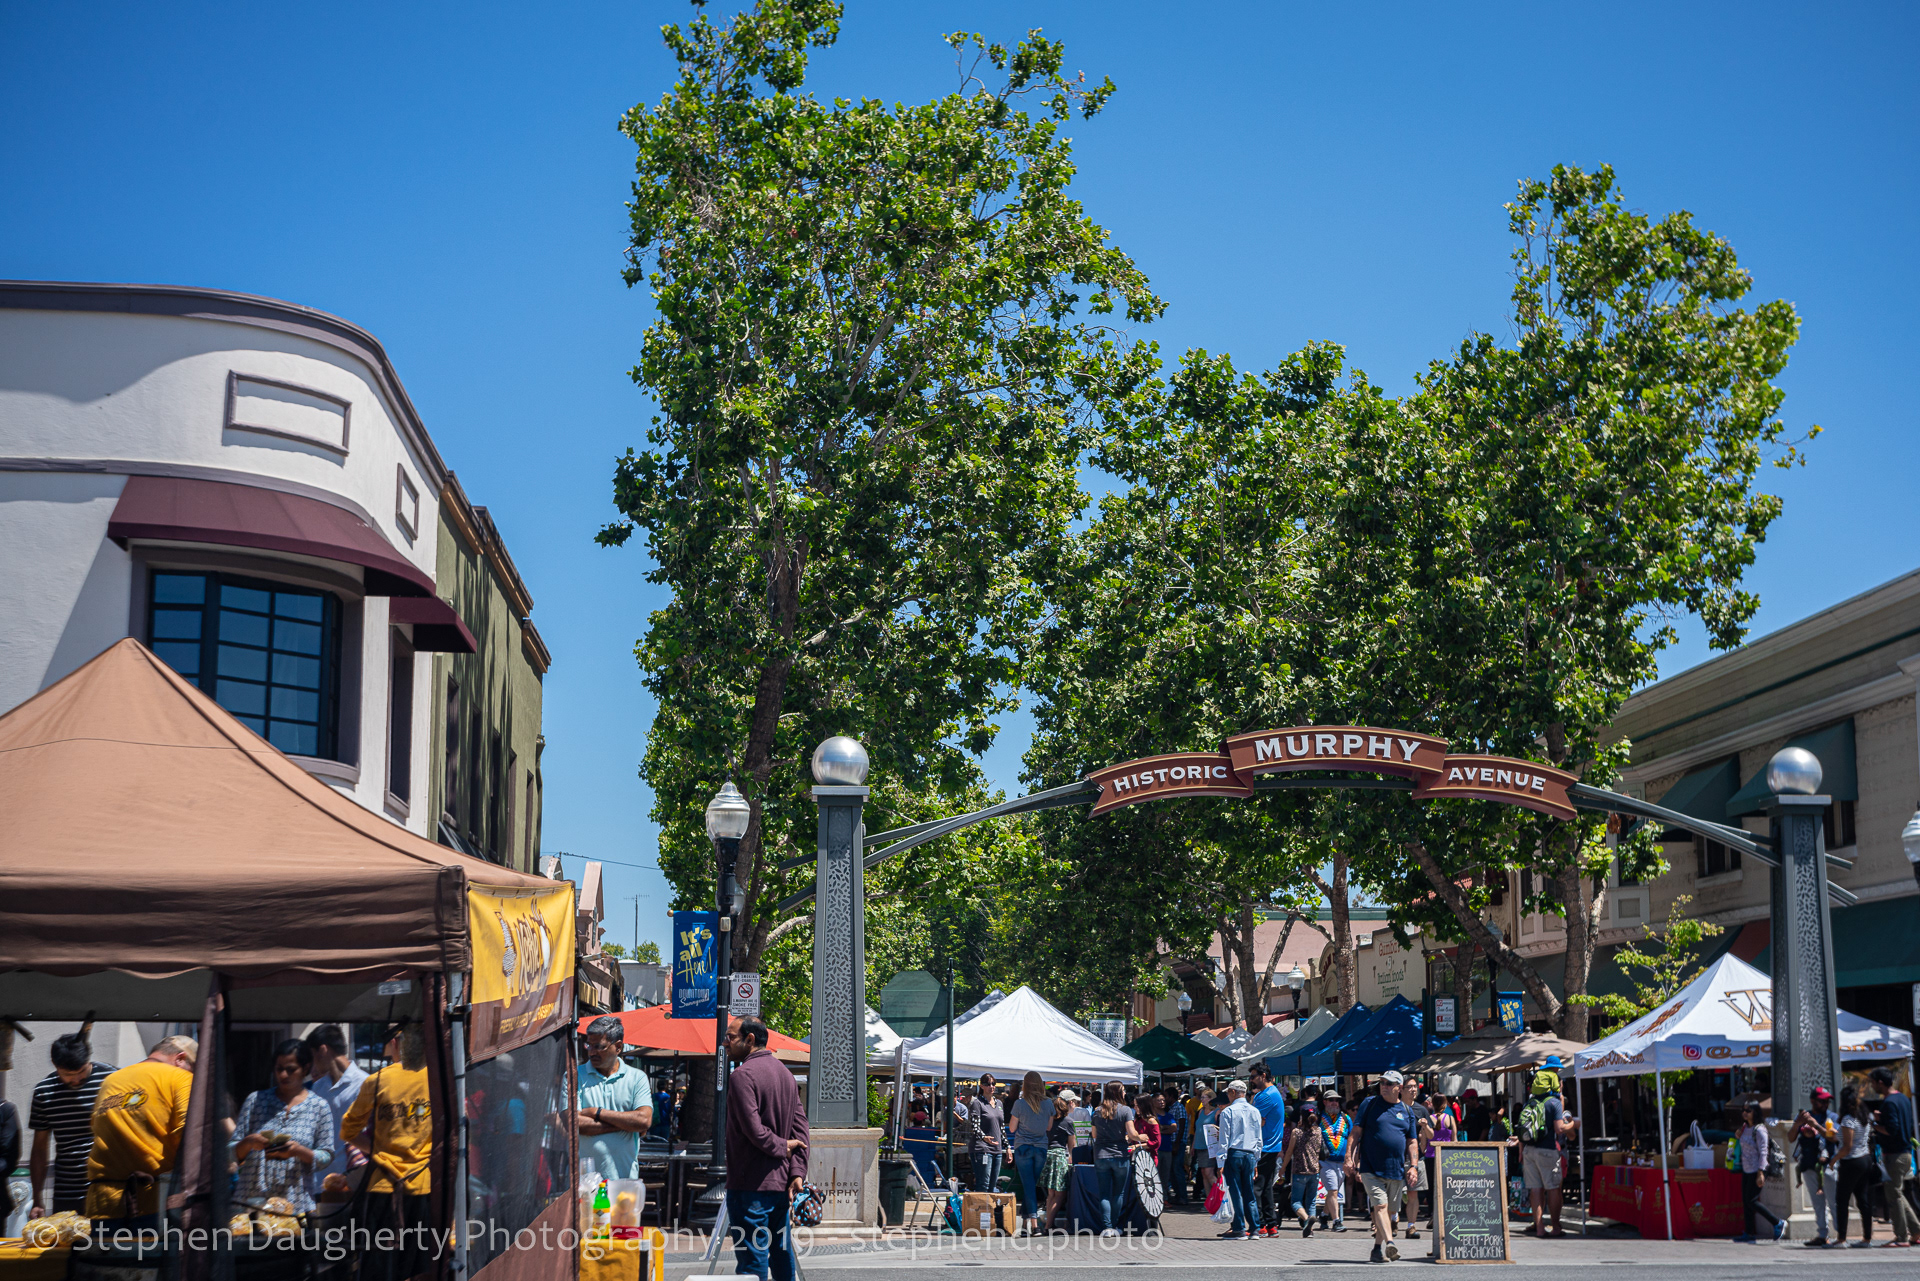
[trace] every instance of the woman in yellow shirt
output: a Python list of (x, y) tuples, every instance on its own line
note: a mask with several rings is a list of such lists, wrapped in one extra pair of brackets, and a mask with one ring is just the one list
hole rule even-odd
[(367, 1256), (362, 1275), (370, 1281), (411, 1278), (431, 1259), (429, 1196), (431, 1189), (432, 1122), (424, 1031), (416, 1024), (392, 1027), (385, 1049), (390, 1062), (368, 1077), (341, 1122), (341, 1132), (346, 1141), (369, 1157), (367, 1228), (374, 1248)]

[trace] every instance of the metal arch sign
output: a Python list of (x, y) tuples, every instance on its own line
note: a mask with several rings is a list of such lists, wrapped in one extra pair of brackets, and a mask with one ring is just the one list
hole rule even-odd
[(1575, 775), (1533, 762), (1491, 755), (1447, 753), (1445, 740), (1430, 735), (1368, 726), (1312, 725), (1249, 732), (1228, 737), (1219, 752), (1183, 752), (1128, 761), (1093, 771), (1084, 777), (1101, 791), (1091, 811), (1093, 817), (1144, 801), (1205, 796), (1248, 797), (1254, 793), (1253, 779), (1261, 774), (1328, 770), (1379, 774), (1411, 780), (1415, 798), (1476, 798), (1514, 805), (1569, 821), (1576, 816), (1567, 789), (1578, 781)]

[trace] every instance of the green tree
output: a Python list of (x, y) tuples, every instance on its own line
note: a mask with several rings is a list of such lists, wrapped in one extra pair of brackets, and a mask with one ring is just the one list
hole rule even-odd
[[(1768, 451), (1785, 467), (1802, 458), (1776, 414), (1783, 396), (1776, 383), (1799, 323), (1785, 301), (1738, 307), (1752, 285), (1729, 243), (1677, 212), (1655, 220), (1622, 204), (1610, 168), (1593, 173), (1558, 167), (1549, 180), (1523, 182), (1508, 215), (1516, 239), (1512, 346), (1480, 333), (1426, 373), (1419, 393), (1401, 408), (1413, 428), (1346, 456), (1360, 500), (1342, 520), (1361, 554), (1330, 567), (1330, 599), (1363, 626), (1352, 634), (1363, 655), (1399, 666), (1417, 718), (1462, 747), (1547, 760), (1604, 787), (1625, 761), (1627, 745), (1610, 739), (1610, 724), (1629, 693), (1652, 677), (1681, 613), (1700, 617), (1717, 648), (1737, 644), (1758, 602), (1740, 581), (1781, 502), (1753, 488)], [(1562, 1004), (1528, 962), (1491, 935), (1461, 883), (1474, 873), (1525, 865), (1544, 872), (1544, 887), (1525, 908), (1563, 912), (1568, 924), (1566, 992), (1584, 993), (1608, 852), (1599, 815), (1560, 824), (1512, 814), (1501, 831), (1466, 841), (1446, 838), (1447, 807), (1416, 814), (1403, 847), (1471, 940), (1517, 975), (1563, 1033), (1577, 1033), (1585, 1011)]]
[(626, 959), (627, 953), (625, 946), (620, 944), (603, 942), (601, 946), (602, 954), (616, 959)]
[(1042, 575), (1083, 504), (1076, 468), (1099, 405), (1126, 392), (1152, 364), (1112, 326), (1151, 320), (1163, 307), (1133, 264), (1071, 197), (1070, 118), (1093, 116), (1113, 89), (1063, 75), (1063, 47), (1035, 32), (1011, 48), (956, 34), (960, 87), (928, 103), (822, 102), (801, 91), (811, 51), (834, 43), (842, 7), (827, 0), (764, 0), (720, 26), (700, 15), (663, 33), (680, 67), (676, 83), (655, 106), (636, 106), (621, 126), (636, 148), (627, 282), (649, 286), (656, 311), (632, 376), (660, 407), (645, 448), (618, 460), (614, 497), (624, 518), (599, 536), (611, 546), (640, 533), (656, 581), (672, 591), (635, 650), (658, 709), (640, 772), (655, 792), (663, 868), (683, 907), (707, 902), (713, 861), (700, 821), (706, 798), (730, 775), (753, 805), (738, 872), (749, 901), (735, 945), (738, 965), (756, 968), (776, 931), (801, 928), (806, 912), (777, 920), (774, 908), (806, 883), (814, 839), (808, 755), (830, 733), (856, 732), (871, 754), (874, 774), (913, 794), (958, 799), (978, 784), (974, 756), (992, 741), (1040, 602), (1024, 585)]
[(1569, 996), (1569, 1003), (1598, 1011), (1611, 1024), (1624, 1024), (1661, 1006), (1705, 970), (1699, 962), (1699, 947), (1705, 940), (1724, 933), (1719, 925), (1690, 917), (1686, 912), (1692, 896), (1680, 895), (1670, 905), (1665, 930), (1649, 931), (1644, 948), (1639, 942), (1624, 944), (1616, 954), (1616, 961), (1635, 986), (1631, 997), (1616, 993)]
[(651, 964), (661, 964), (661, 954), (657, 942), (650, 940), (638, 942), (634, 952), (634, 959), (639, 962)]

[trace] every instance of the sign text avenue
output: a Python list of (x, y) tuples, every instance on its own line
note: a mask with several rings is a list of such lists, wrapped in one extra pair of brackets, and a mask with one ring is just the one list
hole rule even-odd
[(1416, 798), (1476, 798), (1516, 805), (1566, 820), (1575, 817), (1566, 789), (1578, 779), (1572, 774), (1530, 761), (1476, 754), (1449, 755), (1444, 739), (1409, 731), (1345, 725), (1315, 725), (1249, 732), (1229, 737), (1220, 752), (1185, 752), (1134, 760), (1102, 768), (1085, 776), (1102, 790), (1092, 812), (1095, 816), (1142, 801), (1205, 796), (1246, 797), (1253, 794), (1253, 780), (1261, 774), (1312, 771), (1380, 774), (1412, 780)]

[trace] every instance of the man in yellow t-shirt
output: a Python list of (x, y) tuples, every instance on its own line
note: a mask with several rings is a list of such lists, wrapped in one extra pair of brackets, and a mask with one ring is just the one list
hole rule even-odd
[[(432, 1118), (424, 1033), (418, 1025), (408, 1024), (392, 1028), (385, 1048), (390, 1063), (368, 1076), (341, 1122), (342, 1137), (369, 1158), (367, 1227), (374, 1247), (367, 1257), (363, 1277), (404, 1279), (414, 1276), (431, 1262), (433, 1244), (429, 1238), (432, 1140)], [(381, 1245), (383, 1231), (394, 1234)]]
[(87, 1215), (102, 1219), (144, 1219), (158, 1215), (157, 1175), (172, 1171), (183, 1136), (198, 1042), (187, 1036), (171, 1036), (157, 1043), (145, 1060), (110, 1073), (102, 1082), (92, 1115), (93, 1146), (87, 1162)]

